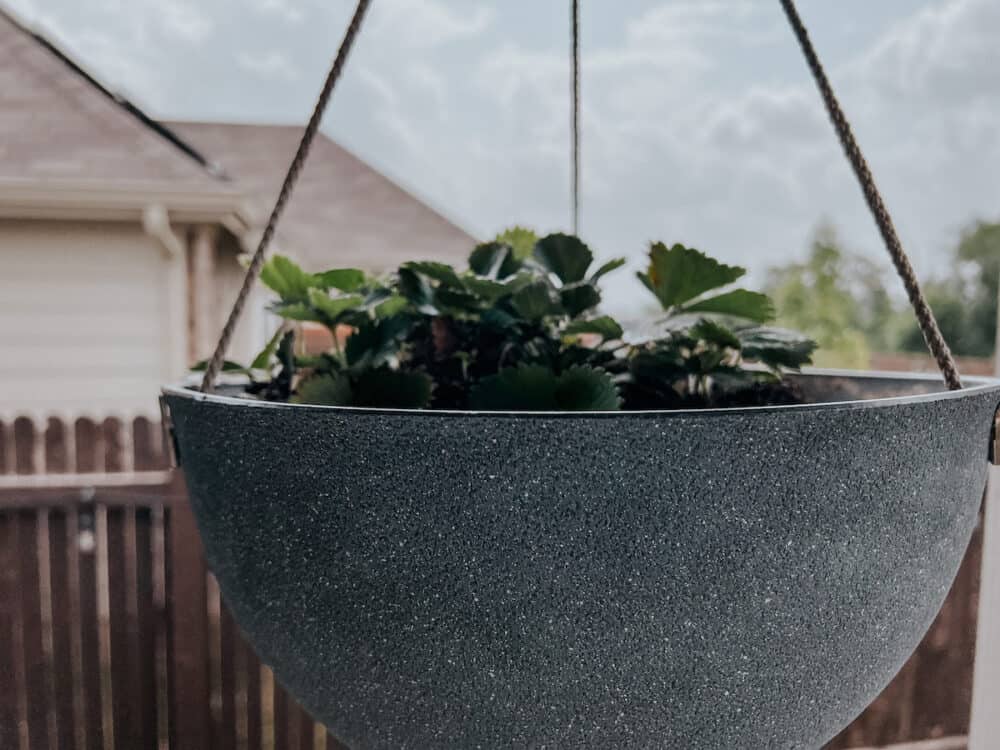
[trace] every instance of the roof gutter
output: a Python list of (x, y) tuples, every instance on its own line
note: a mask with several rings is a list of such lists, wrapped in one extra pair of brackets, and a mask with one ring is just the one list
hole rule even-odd
[(145, 212), (150, 205), (162, 206), (169, 214), (170, 221), (176, 224), (219, 223), (237, 237), (241, 237), (257, 224), (257, 217), (245, 195), (239, 191), (217, 185), (166, 186), (160, 183), (118, 181), (109, 187), (107, 182), (31, 180), (0, 180), (0, 219), (48, 219), (55, 220), (143, 222)]

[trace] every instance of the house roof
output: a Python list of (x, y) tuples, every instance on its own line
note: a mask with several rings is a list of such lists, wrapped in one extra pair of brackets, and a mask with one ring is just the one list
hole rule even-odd
[[(276, 233), (277, 248), (292, 255), (313, 271), (335, 266), (354, 266), (383, 270), (415, 257), (450, 261), (467, 256), (476, 239), (415, 196), (321, 133), (315, 143)], [(204, 152), (218, 159), (232, 179), (246, 191), (262, 217), (267, 217), (303, 132), (300, 126), (192, 122), (167, 122), (168, 126)]]
[[(0, 6), (0, 205), (0, 215), (48, 215), (31, 212), (31, 201), (54, 201), (59, 212), (85, 192), (88, 212), (101, 195), (115, 193), (137, 202), (144, 194), (158, 197), (171, 209), (178, 200), (189, 217), (194, 205), (251, 205), (250, 218), (260, 224), (265, 221), (303, 130), (299, 126), (157, 121), (125, 98), (109, 90), (42, 34), (26, 27)], [(349, 264), (379, 271), (414, 257), (449, 260), (465, 256), (475, 241), (467, 232), (327, 137), (320, 134), (277, 231), (276, 246), (313, 270)]]
[(154, 184), (163, 183), (200, 190), (226, 187), (223, 180), (207, 159), (174, 137), (127, 100), (108, 90), (41, 34), (29, 30), (0, 7), (0, 179), (10, 181), (33, 180)]

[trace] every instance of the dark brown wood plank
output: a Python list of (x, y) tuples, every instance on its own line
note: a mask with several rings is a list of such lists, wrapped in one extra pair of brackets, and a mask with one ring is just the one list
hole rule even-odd
[(152, 421), (145, 417), (137, 417), (132, 423), (134, 466), (136, 471), (160, 470), (167, 468), (167, 461), (163, 451), (163, 443), (160, 423)]
[(36, 432), (34, 422), (29, 417), (20, 417), (15, 419), (13, 427), (14, 449), (14, 473), (21, 474), (32, 474), (41, 472), (42, 467), (35, 467), (35, 448)]
[(272, 672), (273, 694), (273, 710), (274, 744), (275, 750), (293, 750), (289, 743), (288, 730), (289, 730), (290, 700), (283, 687), (274, 677)]
[(100, 669), (101, 720), (104, 738), (104, 750), (115, 750), (115, 741), (114, 686), (112, 673), (110, 603), (110, 572), (108, 526), (107, 520), (108, 510), (102, 503), (95, 506), (96, 570), (98, 630)]
[(24, 656), (25, 682), (28, 722), (29, 746), (34, 750), (42, 750), (49, 747), (47, 729), (47, 696), (45, 676), (46, 664), (42, 641), (41, 597), (39, 580), (36, 512), (23, 511), (18, 514), (19, 533), (20, 597), (22, 628), (21, 639)]
[(49, 748), (60, 748), (56, 682), (62, 677), (56, 671), (55, 657), (54, 610), (52, 586), (52, 574), (50, 510), (42, 507), (36, 511), (36, 543), (39, 590), (39, 608), (41, 628), (40, 632), (44, 667), (42, 675), (45, 691), (45, 719), (47, 740)]
[(189, 507), (179, 503), (170, 509), (167, 542), (168, 603), (171, 626), (170, 695), (171, 747), (197, 749), (211, 747), (210, 696), (206, 591), (206, 571), (194, 517)]
[(172, 725), (170, 711), (171, 696), (170, 621), (168, 594), (170, 583), (167, 562), (167, 546), (169, 538), (169, 514), (173, 512), (163, 506), (155, 506), (150, 510), (151, 524), (151, 546), (152, 590), (154, 625), (154, 648), (156, 703), (156, 736), (158, 748), (166, 748), (170, 743)]
[(0, 419), (0, 475), (13, 473), (13, 438), (12, 425)]
[(74, 424), (74, 437), (76, 473), (91, 473), (103, 471), (103, 448), (101, 444), (101, 432), (97, 425), (90, 418), (78, 418)]
[(241, 634), (239, 641), (239, 652), (242, 658), (243, 665), (242, 669), (246, 682), (245, 706), (247, 733), (247, 750), (260, 750), (263, 746), (261, 707), (261, 666), (254, 652)]
[(18, 748), (27, 744), (27, 737), (22, 737), (21, 716), (23, 699), (23, 652), (21, 645), (19, 560), (20, 553), (18, 520), (15, 513), (0, 513), (0, 748)]
[(103, 718), (101, 672), (102, 674), (98, 598), (98, 564), (96, 556), (96, 508), (90, 504), (79, 506), (77, 545), (79, 553), (79, 573), (81, 648), (84, 732), (88, 750), (101, 750), (105, 743)]
[(236, 653), (238, 645), (236, 641), (236, 626), (227, 608), (222, 604), (220, 608), (220, 648), (221, 706), (222, 742), (217, 746), (222, 750), (238, 750), (241, 731), (237, 723), (236, 706), (239, 678), (237, 674), (237, 662)]
[(56, 676), (54, 684), (57, 721), (57, 747), (61, 750), (76, 750), (76, 739), (74, 729), (76, 718), (74, 702), (74, 672), (72, 639), (80, 624), (73, 619), (74, 610), (71, 604), (72, 595), (68, 565), (68, 548), (75, 540), (69, 540), (67, 532), (67, 513), (56, 509), (49, 514), (49, 551), (52, 606), (53, 670)]
[(315, 723), (312, 718), (297, 702), (293, 701), (294, 710), (290, 719), (291, 726), (294, 726), (294, 734), (290, 731), (290, 746), (296, 750), (313, 750), (315, 742), (315, 734), (314, 729)]
[[(126, 445), (127, 441), (125, 437), (123, 424), (120, 419), (113, 417), (107, 417), (101, 424), (100, 428), (102, 439), (102, 446), (103, 450), (102, 457), (103, 470), (109, 472), (120, 472), (130, 469), (132, 460), (131, 447)], [(129, 454), (126, 458), (126, 449)]]
[(135, 655), (132, 670), (138, 700), (140, 736), (139, 747), (156, 748), (157, 708), (156, 615), (156, 606), (154, 601), (153, 530), (153, 515), (151, 509), (140, 508), (133, 511), (126, 507), (126, 534), (130, 533), (128, 527), (132, 525), (132, 540), (135, 552), (135, 609), (137, 632), (136, 642), (138, 651)]
[(67, 594), (66, 603), (70, 625), (70, 631), (68, 635), (71, 669), (69, 673), (72, 689), (74, 746), (80, 750), (88, 750), (88, 729), (86, 689), (84, 674), (85, 663), (83, 654), (84, 632), (82, 596), (81, 554), (90, 554), (81, 551), (81, 543), (86, 544), (78, 508), (75, 504), (67, 507), (65, 523), (67, 538), (65, 553)]
[(135, 507), (111, 508), (107, 510), (107, 525), (109, 577), (110, 644), (113, 713), (116, 745), (126, 748), (143, 746), (140, 661), (139, 624), (137, 593), (137, 567), (135, 537)]
[(45, 464), (44, 469), (46, 473), (65, 473), (71, 470), (68, 452), (67, 438), (68, 426), (63, 420), (55, 417), (50, 417), (47, 421), (44, 438), (44, 446)]

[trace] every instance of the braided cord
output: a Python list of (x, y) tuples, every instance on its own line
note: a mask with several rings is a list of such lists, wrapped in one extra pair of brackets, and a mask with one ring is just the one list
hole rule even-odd
[(304, 165), (335, 86), (345, 66), (349, 53), (358, 34), (371, 0), (359, 0), (312, 113), (287, 172), (276, 201), (243, 280), (241, 288), (220, 335), (217, 345), (207, 365), (201, 385), (201, 392), (211, 393), (223, 364), (226, 352), (249, 295), (261, 271), (278, 222), (290, 197)]
[(925, 341), (941, 372), (948, 387), (953, 390), (961, 389), (962, 385), (957, 366), (930, 307), (921, 290), (919, 282), (899, 238), (890, 215), (848, 121), (838, 101), (793, 0), (780, 0), (783, 8), (812, 73), (845, 153), (863, 190), (868, 205), (879, 229), (894, 266), (903, 283)]

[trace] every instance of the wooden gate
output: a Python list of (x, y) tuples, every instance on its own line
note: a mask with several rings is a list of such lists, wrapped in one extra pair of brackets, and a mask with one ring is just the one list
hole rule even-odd
[[(49, 420), (44, 425), (22, 418), (0, 426), (0, 750), (317, 750), (343, 747), (288, 697), (241, 637), (205, 564), (181, 479), (166, 471), (158, 425), (148, 420)], [(892, 684), (859, 719), (828, 747), (838, 749), (965, 734), (968, 727), (981, 543), (978, 531), (949, 599), (923, 643)]]

